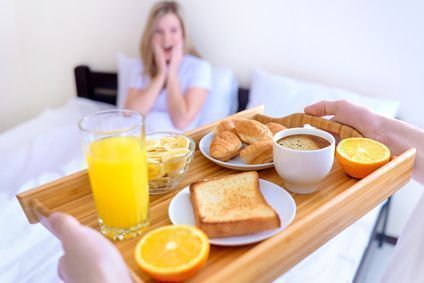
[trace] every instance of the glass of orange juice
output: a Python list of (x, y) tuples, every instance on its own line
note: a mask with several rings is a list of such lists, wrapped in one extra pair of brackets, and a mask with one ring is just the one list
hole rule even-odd
[(134, 237), (140, 234), (149, 223), (149, 196), (145, 142), (144, 117), (135, 111), (125, 110), (105, 110), (86, 116), (80, 121), (79, 126), (82, 133), (82, 143), (88, 166), (89, 178), (98, 215), (98, 220), (101, 232), (108, 237), (115, 240), (121, 240)]

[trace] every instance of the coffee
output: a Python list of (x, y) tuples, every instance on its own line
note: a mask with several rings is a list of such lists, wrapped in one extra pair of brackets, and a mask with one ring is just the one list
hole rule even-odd
[(278, 174), (284, 181), (285, 188), (295, 193), (302, 194), (312, 193), (317, 190), (322, 180), (326, 177), (333, 167), (335, 148), (335, 138), (329, 133), (322, 130), (310, 127), (303, 128), (292, 128), (281, 131), (275, 134), (273, 138), (273, 153), (274, 167)]
[(329, 146), (330, 142), (325, 139), (315, 135), (305, 134), (295, 134), (297, 135), (292, 135), (284, 137), (278, 140), (277, 143), (282, 146), (290, 149), (297, 150), (316, 150), (324, 148)]

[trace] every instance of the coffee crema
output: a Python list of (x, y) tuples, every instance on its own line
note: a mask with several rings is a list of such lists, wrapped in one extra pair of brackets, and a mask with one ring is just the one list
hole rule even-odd
[(329, 141), (325, 139), (315, 135), (305, 134), (297, 134), (293, 135), (290, 135), (282, 138), (277, 141), (278, 144), (284, 147), (295, 150), (318, 150), (329, 146), (330, 145)]

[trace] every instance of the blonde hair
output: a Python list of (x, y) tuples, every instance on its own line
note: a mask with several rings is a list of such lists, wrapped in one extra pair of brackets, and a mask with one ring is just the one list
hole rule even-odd
[(143, 61), (144, 69), (143, 73), (151, 78), (158, 74), (158, 68), (155, 61), (154, 54), (152, 47), (152, 39), (156, 22), (161, 18), (167, 14), (170, 13), (174, 14), (178, 19), (181, 25), (184, 43), (184, 53), (188, 53), (198, 57), (200, 57), (199, 53), (198, 53), (190, 43), (187, 34), (184, 22), (182, 17), (179, 11), (179, 5), (174, 1), (163, 1), (155, 4), (152, 8), (148, 17), (142, 37), (140, 47), (140, 53), (142, 61)]

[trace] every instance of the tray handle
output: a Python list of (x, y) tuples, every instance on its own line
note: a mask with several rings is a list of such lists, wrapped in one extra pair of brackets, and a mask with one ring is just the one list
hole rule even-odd
[(329, 120), (323, 118), (302, 113), (297, 113), (284, 117), (276, 118), (261, 114), (256, 114), (254, 119), (264, 124), (272, 122), (280, 124), (290, 128), (295, 127), (302, 127), (306, 124), (319, 128), (326, 131), (334, 133), (339, 135), (341, 139), (352, 137), (363, 137), (361, 133), (355, 129), (347, 125), (337, 122)]

